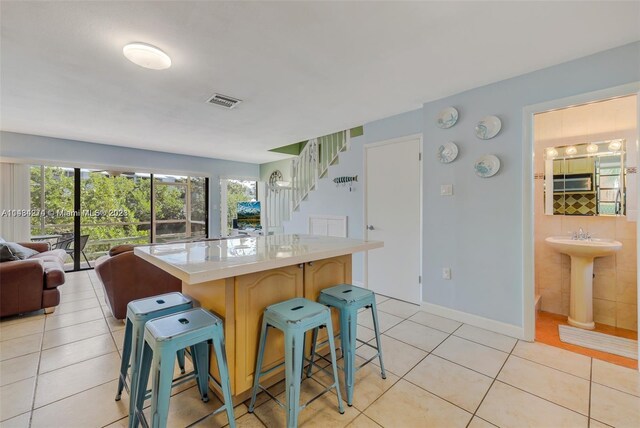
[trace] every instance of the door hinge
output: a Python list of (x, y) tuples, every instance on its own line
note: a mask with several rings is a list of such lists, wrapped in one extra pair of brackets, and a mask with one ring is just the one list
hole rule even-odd
[(419, 278), (418, 281), (420, 285), (422, 281), (422, 279), (421, 274), (420, 276), (419, 274)]
[(419, 153), (419, 161), (423, 160), (422, 159), (422, 153)]

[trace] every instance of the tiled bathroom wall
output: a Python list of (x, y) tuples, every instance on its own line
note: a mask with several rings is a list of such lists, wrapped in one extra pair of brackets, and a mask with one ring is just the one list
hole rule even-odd
[(619, 138), (627, 139), (627, 167), (637, 167), (636, 138), (637, 109), (635, 97), (627, 97), (589, 105), (554, 111), (536, 115), (534, 126), (535, 150), (535, 270), (536, 292), (541, 298), (541, 310), (568, 316), (570, 291), (570, 258), (553, 250), (543, 240), (549, 236), (567, 235), (581, 228), (595, 237), (616, 239), (624, 245), (615, 255), (595, 259), (593, 288), (594, 320), (600, 323), (637, 331), (638, 324), (637, 315), (637, 246), (636, 237), (637, 213), (634, 209), (637, 202), (636, 173), (632, 172), (628, 175), (626, 216), (576, 216), (544, 215), (544, 148), (552, 146), (558, 146)]

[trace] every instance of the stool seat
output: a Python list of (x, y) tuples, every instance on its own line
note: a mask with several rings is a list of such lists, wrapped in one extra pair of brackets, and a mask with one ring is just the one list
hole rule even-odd
[(131, 314), (137, 318), (144, 317), (157, 312), (183, 305), (190, 307), (192, 306), (192, 300), (178, 292), (174, 292), (131, 301), (127, 306), (127, 315)]
[(375, 298), (374, 293), (370, 290), (359, 287), (349, 284), (338, 284), (340, 285), (321, 290), (321, 294), (325, 296), (329, 296), (348, 303), (356, 302), (364, 299)]
[(153, 323), (149, 323), (147, 327), (148, 332), (156, 341), (161, 342), (171, 340), (177, 340), (185, 336), (192, 336), (201, 331), (206, 335), (215, 325), (223, 323), (220, 319), (208, 311), (197, 308), (155, 319)]
[(268, 306), (265, 310), (265, 316), (283, 322), (295, 324), (320, 316), (324, 316), (328, 310), (326, 306), (304, 298), (294, 298), (283, 302)]

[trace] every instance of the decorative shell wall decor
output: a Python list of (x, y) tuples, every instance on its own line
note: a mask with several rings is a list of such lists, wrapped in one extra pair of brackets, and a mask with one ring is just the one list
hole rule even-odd
[(440, 111), (436, 121), (436, 124), (439, 128), (446, 129), (450, 128), (455, 125), (458, 119), (459, 115), (457, 110), (453, 107), (449, 107)]
[(476, 161), (474, 165), (475, 174), (482, 178), (488, 178), (493, 176), (499, 171), (501, 163), (498, 157), (492, 154), (488, 154), (480, 157)]
[(478, 139), (487, 140), (493, 138), (500, 132), (501, 128), (501, 120), (496, 116), (486, 116), (479, 121), (475, 128), (475, 133)]
[(446, 164), (450, 163), (455, 160), (458, 154), (458, 149), (457, 145), (453, 142), (448, 142), (439, 146), (437, 156), (440, 163)]

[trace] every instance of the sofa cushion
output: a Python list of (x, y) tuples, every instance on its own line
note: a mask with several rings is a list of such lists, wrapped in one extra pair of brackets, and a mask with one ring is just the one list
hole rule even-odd
[(10, 247), (4, 243), (0, 243), (0, 262), (5, 262), (19, 260), (19, 258), (12, 252)]
[(57, 249), (55, 250), (51, 250), (36, 254), (29, 258), (36, 259), (40, 259), (44, 261), (56, 261), (63, 265), (66, 259), (67, 255), (66, 251), (61, 249)]
[(0, 244), (1, 245), (8, 247), (10, 251), (15, 258), (11, 260), (23, 260), (29, 258), (34, 255), (38, 254), (38, 251), (28, 248), (16, 243), (12, 242), (5, 242)]
[(133, 250), (135, 246), (130, 244), (121, 244), (123, 245), (118, 245), (113, 247), (110, 249), (108, 254), (112, 257), (116, 255), (124, 252), (133, 251)]

